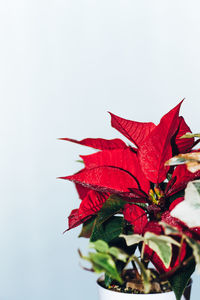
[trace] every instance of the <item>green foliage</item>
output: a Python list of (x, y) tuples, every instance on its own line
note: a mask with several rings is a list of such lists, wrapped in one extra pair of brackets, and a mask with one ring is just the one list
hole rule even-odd
[[(93, 267), (96, 273), (106, 272), (109, 275), (120, 283), (122, 283), (122, 280), (119, 274), (118, 273), (115, 263), (113, 259), (110, 254), (104, 253), (89, 253), (89, 259), (88, 259), (93, 265)], [(96, 267), (97, 265), (97, 269)]]
[(93, 270), (97, 273), (100, 273), (105, 272), (106, 274), (106, 284), (108, 284), (114, 279), (118, 281), (120, 283), (122, 283), (122, 278), (121, 280), (120, 274), (116, 266), (116, 262), (119, 260), (125, 262), (127, 261), (128, 257), (128, 255), (120, 249), (119, 249), (115, 247), (109, 247), (109, 246), (105, 241), (101, 240), (98, 240), (94, 242), (90, 242), (90, 248), (92, 248), (97, 251), (95, 252), (91, 252), (86, 256), (81, 255), (81, 259), (82, 258), (92, 263)]
[(108, 244), (104, 241), (102, 240), (98, 240), (94, 242), (90, 242), (89, 246), (90, 248), (94, 248), (95, 250), (99, 252), (103, 252), (107, 253), (109, 249), (109, 248)]
[(108, 249), (108, 253), (110, 254), (118, 260), (123, 261), (121, 262), (126, 262), (128, 257), (128, 256), (125, 252), (120, 249), (115, 247), (112, 247)]
[(136, 262), (136, 263), (138, 266), (140, 270), (142, 281), (143, 279), (144, 291), (145, 293), (149, 293), (149, 292), (151, 288), (151, 278), (152, 274), (150, 270), (146, 269), (143, 263), (134, 255), (133, 255), (129, 258), (129, 262), (132, 261)]
[(195, 269), (195, 263), (193, 259), (191, 262), (190, 262), (185, 266), (179, 269), (173, 274), (168, 279), (174, 292), (176, 296), (176, 300), (180, 300), (184, 291), (185, 287), (186, 287), (189, 280)]
[(112, 217), (101, 225), (100, 226), (95, 223), (95, 225), (91, 236), (90, 241), (93, 242), (99, 239), (109, 242), (116, 238), (117, 237), (122, 233), (123, 229), (124, 221), (122, 217), (114, 216)]
[(80, 235), (79, 233), (79, 237), (90, 238), (91, 235), (94, 227), (94, 224), (96, 216), (91, 218), (82, 225), (82, 229)]
[(133, 244), (136, 244), (142, 241), (143, 243), (143, 250), (145, 245), (147, 245), (155, 252), (156, 252), (164, 264), (166, 268), (168, 268), (170, 264), (172, 256), (172, 248), (171, 244), (173, 244), (177, 246), (181, 246), (180, 245), (177, 241), (172, 238), (168, 236), (161, 235), (157, 235), (153, 233), (149, 232), (146, 232), (144, 236), (144, 237), (140, 235), (136, 234), (130, 235), (119, 235), (124, 238), (125, 238), (127, 245), (129, 246)]
[(106, 273), (105, 272), (105, 277), (104, 282), (106, 287), (109, 287), (112, 282), (112, 280), (113, 280), (111, 276), (110, 276)]
[(126, 241), (127, 246), (131, 246), (132, 245), (137, 244), (142, 241), (144, 241), (144, 237), (138, 234), (127, 235), (121, 234), (120, 237), (124, 238)]
[(196, 268), (199, 274), (200, 274), (200, 243), (195, 241), (195, 240), (186, 236), (186, 239), (188, 243), (193, 250), (193, 254), (195, 259), (196, 264)]
[(103, 205), (101, 209), (98, 213), (96, 221), (96, 226), (100, 226), (106, 221), (110, 218), (117, 213), (119, 213), (126, 203), (123, 199), (115, 195), (111, 195), (106, 201)]
[(179, 247), (180, 245), (177, 241), (172, 238), (168, 236), (161, 235), (157, 235), (153, 233), (149, 232), (146, 232), (144, 236), (145, 242), (153, 251), (157, 253), (157, 254), (160, 258), (164, 264), (167, 269), (170, 265), (171, 260), (172, 256), (172, 248), (171, 244), (173, 244)]

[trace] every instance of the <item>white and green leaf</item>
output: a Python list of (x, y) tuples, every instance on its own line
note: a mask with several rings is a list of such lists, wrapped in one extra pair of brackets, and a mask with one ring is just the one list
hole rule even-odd
[(104, 253), (108, 252), (109, 247), (107, 243), (105, 241), (101, 240), (98, 240), (94, 242), (90, 242), (89, 244), (89, 248), (94, 248), (96, 251), (101, 252), (106, 252)]
[(105, 272), (120, 283), (122, 283), (122, 280), (118, 272), (114, 261), (110, 255), (105, 253), (89, 253), (89, 259), (92, 264), (95, 271), (96, 272)]
[(180, 244), (172, 238), (168, 236), (161, 235), (157, 235), (153, 233), (149, 232), (146, 232), (144, 236), (145, 240), (145, 244), (147, 244), (159, 257), (162, 261), (166, 268), (169, 268), (172, 256), (172, 247), (171, 245), (173, 244), (177, 246), (180, 246)]
[(186, 238), (186, 239), (188, 243), (193, 250), (193, 254), (195, 259), (196, 265), (196, 270), (199, 275), (200, 273), (200, 243), (191, 238), (187, 237)]
[(144, 237), (138, 234), (126, 235), (122, 234), (118, 237), (121, 237), (125, 239), (127, 246), (131, 246), (132, 245), (137, 244), (142, 241), (144, 241)]
[(126, 263), (126, 262), (128, 258), (128, 256), (125, 252), (118, 248), (114, 247), (111, 247), (108, 249), (108, 253), (115, 257), (116, 259), (122, 261)]
[(177, 230), (177, 228), (170, 225), (164, 222), (159, 222), (159, 223), (164, 229), (165, 234), (168, 235), (180, 235), (180, 231)]
[(185, 199), (181, 202), (175, 206), (175, 208), (171, 211), (171, 215), (176, 218), (177, 218), (185, 223), (188, 227), (192, 228), (193, 227), (199, 227), (200, 225), (200, 180), (196, 180), (196, 181), (189, 182), (185, 190)]

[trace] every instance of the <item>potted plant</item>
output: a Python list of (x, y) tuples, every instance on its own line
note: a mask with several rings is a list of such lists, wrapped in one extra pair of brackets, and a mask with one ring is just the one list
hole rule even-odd
[[(180, 212), (180, 206), (190, 199), (191, 187), (186, 189), (187, 183), (200, 178), (200, 170), (191, 173), (185, 164), (188, 160), (179, 157), (179, 165), (176, 160), (170, 161), (172, 157), (181, 154), (190, 154), (194, 152), (194, 147), (197, 143), (183, 117), (178, 116), (182, 100), (179, 104), (162, 117), (159, 124), (138, 122), (124, 119), (111, 113), (111, 125), (126, 137), (132, 144), (128, 145), (120, 139), (113, 139), (87, 138), (79, 141), (67, 138), (62, 139), (99, 150), (89, 155), (81, 155), (81, 161), (84, 165), (80, 171), (73, 175), (60, 178), (74, 182), (81, 202), (78, 208), (74, 209), (69, 216), (69, 226), (66, 231), (82, 224), (82, 229), (79, 237), (88, 238), (91, 250), (88, 255), (83, 255), (79, 249), (80, 256), (91, 263), (92, 267), (85, 269), (105, 275), (98, 280), (101, 300), (150, 299), (158, 299), (162, 292), (162, 299), (180, 300), (194, 270), (200, 259), (200, 222), (189, 223)], [(192, 184), (199, 194), (198, 181)], [(184, 200), (185, 188), (187, 193)]]

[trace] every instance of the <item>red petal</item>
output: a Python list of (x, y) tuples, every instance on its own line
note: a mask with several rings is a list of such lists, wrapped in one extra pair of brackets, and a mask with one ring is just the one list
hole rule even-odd
[(200, 241), (200, 228), (198, 227), (190, 228), (183, 222), (178, 219), (171, 216), (170, 212), (165, 212), (162, 216), (162, 221), (172, 226), (177, 228), (179, 232), (181, 232), (187, 235), (187, 236)]
[(106, 150), (117, 149), (121, 148), (122, 149), (127, 147), (125, 143), (122, 140), (118, 139), (113, 139), (109, 140), (100, 138), (87, 138), (80, 141), (74, 139), (66, 138), (61, 138), (60, 140), (70, 141), (71, 142), (86, 146), (101, 150)]
[(176, 199), (171, 203), (171, 204), (169, 208), (170, 211), (175, 208), (175, 206), (184, 200), (184, 197), (180, 197)]
[(178, 131), (175, 136), (175, 143), (174, 147), (172, 146), (175, 151), (174, 151), (173, 155), (175, 155), (179, 153), (184, 153), (189, 151), (193, 146), (194, 142), (194, 138), (187, 138), (181, 139), (179, 138), (188, 132), (192, 133), (191, 132), (191, 131), (187, 124), (186, 123), (183, 117), (179, 117), (178, 121), (179, 125)]
[(99, 167), (95, 168), (89, 169), (84, 169), (81, 171), (71, 176), (61, 177), (59, 178), (69, 180), (87, 187), (102, 192), (118, 193), (123, 192), (130, 192), (130, 188), (134, 188), (138, 189), (138, 183), (136, 178), (131, 174), (125, 170), (120, 169), (115, 167)]
[(146, 213), (142, 208), (136, 205), (132, 204), (126, 204), (124, 207), (123, 213), (124, 215), (124, 219), (134, 226), (134, 233), (141, 234), (142, 234), (143, 230), (146, 225), (148, 221)]
[(109, 196), (109, 194), (101, 193), (91, 190), (83, 200), (80, 205), (79, 210), (79, 217), (82, 219), (95, 214), (102, 208), (103, 204)]
[(79, 217), (79, 210), (77, 209), (76, 209), (72, 210), (72, 211), (68, 218), (68, 229), (66, 230), (69, 230), (78, 226), (83, 223), (81, 219)]
[[(200, 171), (194, 172), (196, 173), (190, 173), (192, 172), (188, 171), (186, 166), (184, 165), (180, 165), (176, 167), (173, 173), (173, 175), (166, 188), (166, 196), (168, 197), (184, 189), (189, 181), (191, 181), (200, 178)], [(171, 187), (171, 182), (175, 182), (172, 185)]]
[(151, 222), (148, 222), (143, 231), (143, 233), (145, 233), (149, 231), (150, 232), (154, 233), (158, 235), (160, 235), (164, 233), (163, 229), (161, 225), (158, 224), (160, 223), (153, 221), (149, 221)]
[[(129, 186), (129, 188), (135, 188), (140, 189), (147, 193), (148, 193), (149, 189), (149, 182), (145, 177), (141, 169), (138, 161), (137, 154), (130, 150), (132, 149), (128, 147), (126, 149), (122, 149), (112, 150), (113, 151), (106, 150), (89, 155), (85, 156), (81, 156), (85, 164), (86, 168), (93, 168), (103, 166), (114, 167), (119, 169), (125, 172), (131, 176), (135, 177), (135, 179), (138, 184), (133, 186)], [(112, 181), (116, 180), (117, 181), (119, 179), (112, 177)], [(114, 177), (114, 172), (113, 175)]]
[(110, 113), (111, 117), (111, 125), (120, 132), (137, 146), (139, 147), (140, 145), (146, 138), (155, 127), (155, 124), (151, 123), (152, 122), (146, 123), (138, 122), (125, 119), (122, 118)]
[(81, 185), (77, 183), (75, 183), (75, 186), (78, 193), (80, 199), (83, 200), (87, 195), (87, 194), (91, 189), (88, 188)]
[(185, 231), (187, 228), (187, 226), (182, 222), (176, 218), (172, 217), (169, 211), (165, 211), (167, 212), (163, 213), (162, 217), (162, 221), (170, 225), (175, 227), (181, 232)]
[(166, 179), (166, 175), (170, 167), (165, 167), (164, 164), (172, 155), (171, 143), (171, 139), (177, 129), (177, 120), (180, 108), (182, 102), (178, 104), (178, 105), (165, 115), (162, 118), (159, 124), (150, 134), (144, 142), (140, 147), (138, 151), (139, 158), (141, 167), (147, 179), (154, 183), (160, 183)]

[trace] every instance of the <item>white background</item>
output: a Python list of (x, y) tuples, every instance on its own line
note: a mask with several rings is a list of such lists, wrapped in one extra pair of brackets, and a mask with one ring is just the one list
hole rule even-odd
[[(56, 177), (74, 173), (80, 166), (75, 162), (79, 154), (90, 153), (85, 147), (55, 140), (59, 137), (70, 137), (78, 139), (86, 137), (98, 137), (111, 138), (121, 136), (111, 128), (107, 110), (132, 120), (158, 122), (161, 116), (178, 103), (183, 97), (187, 98), (182, 107), (182, 113), (194, 132), (199, 131), (200, 91), (200, 36), (199, 1), (154, 0), (148, 1), (118, 0), (1, 0), (0, 7), (0, 177), (1, 186), (0, 191), (1, 208), (0, 213), (1, 224), (0, 229), (0, 299), (5, 300), (93, 300), (97, 299), (94, 275), (80, 269), (77, 248), (80, 247), (85, 254), (87, 250), (87, 241), (77, 238), (80, 228), (72, 230), (64, 235), (62, 233), (67, 227), (67, 217), (72, 209), (78, 207), (79, 201), (72, 183), (57, 180)], [(192, 300), (197, 300), (199, 277), (195, 276)]]

